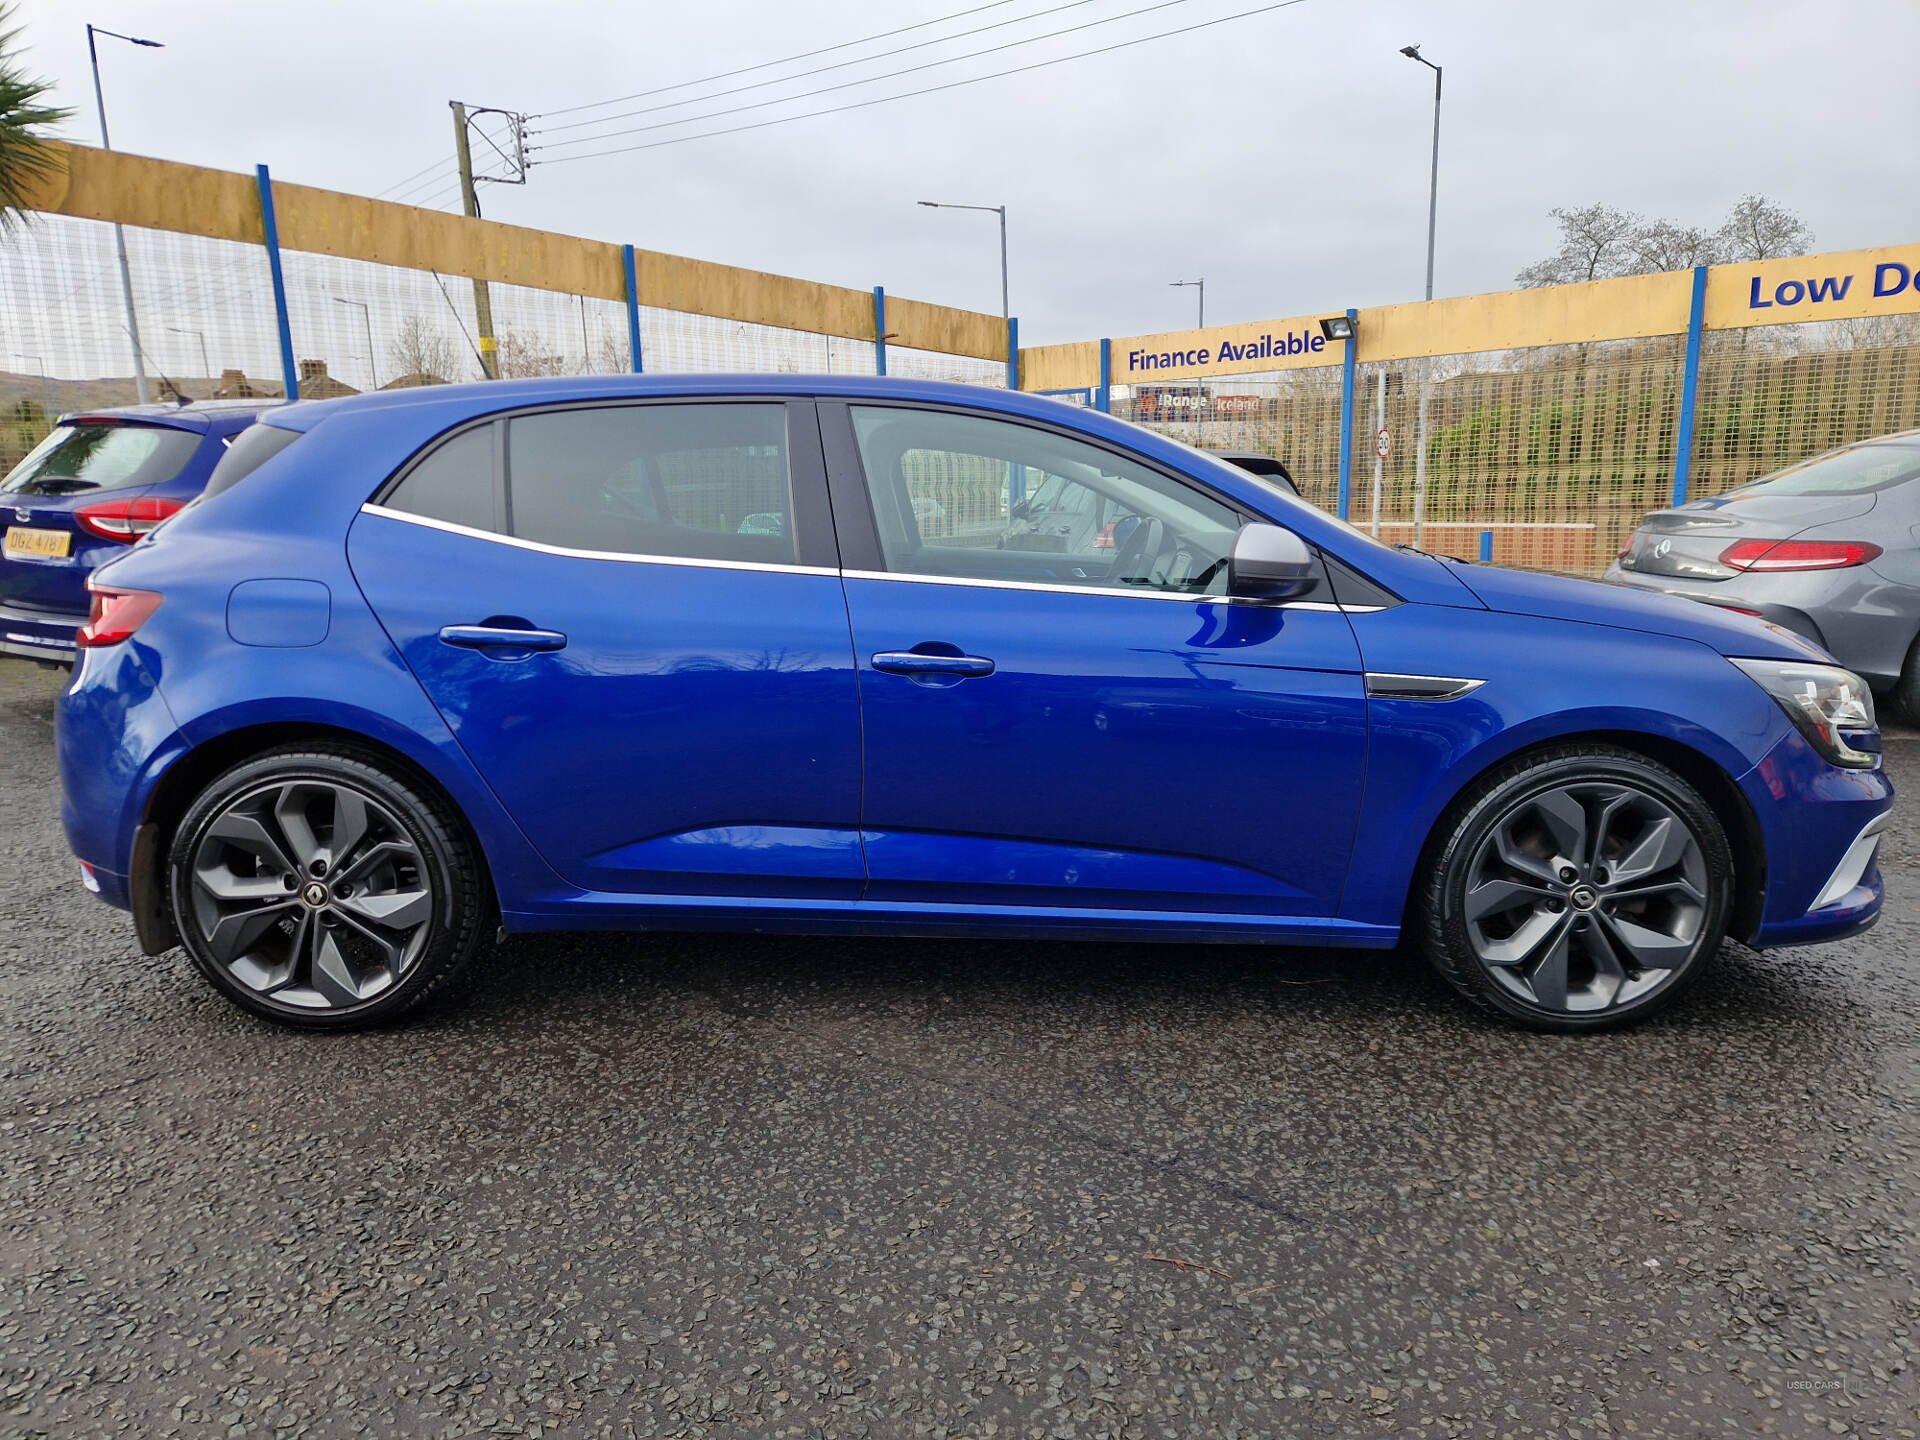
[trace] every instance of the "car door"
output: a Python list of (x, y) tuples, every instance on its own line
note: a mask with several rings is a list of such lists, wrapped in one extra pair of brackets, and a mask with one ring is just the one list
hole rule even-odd
[(811, 403), (768, 400), (644, 402), (549, 408), (482, 422), (447, 436), (406, 468), (356, 520), (348, 540), (354, 572), (375, 612), (474, 763), (545, 858), (568, 882), (601, 891), (855, 899), (865, 879), (857, 830), (860, 767), (856, 681)]
[[(861, 693), (867, 786), (862, 823), (873, 900), (1331, 916), (1337, 911), (1356, 825), (1366, 733), (1363, 679), (1355, 635), (1325, 585), (1299, 603), (1228, 600), (1225, 562), (1243, 515), (1199, 483), (1062, 429), (951, 408), (822, 402)], [(1058, 510), (1098, 515), (1097, 545), (1067, 533), (1043, 549), (1044, 529), (1013, 525), (1023, 481)]]

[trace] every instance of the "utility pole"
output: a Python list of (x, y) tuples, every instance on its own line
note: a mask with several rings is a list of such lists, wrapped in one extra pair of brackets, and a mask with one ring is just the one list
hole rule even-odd
[[(462, 102), (450, 102), (454, 118), (457, 154), (464, 212), (469, 218), (480, 218), (469, 140), (467, 108)], [(500, 378), (488, 283), (477, 277), (472, 280), (479, 347), (485, 379)]]

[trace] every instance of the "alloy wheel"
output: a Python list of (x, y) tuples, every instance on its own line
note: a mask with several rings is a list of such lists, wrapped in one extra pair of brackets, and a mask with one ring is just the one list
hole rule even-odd
[(247, 791), (223, 806), (203, 828), (189, 864), (190, 914), (202, 951), (232, 979), (270, 1004), (306, 1011), (346, 1009), (370, 1001), (401, 981), (419, 960), (429, 938), (435, 906), (429, 871), (415, 842), (388, 806), (354, 787), (330, 781), (304, 778), (274, 782)]
[(1614, 781), (1563, 784), (1522, 798), (1503, 812), (1472, 857), (1463, 897), (1463, 916), (1472, 953), (1498, 986), (1524, 1004), (1555, 1014), (1589, 1014), (1625, 1006), (1658, 990), (1686, 965), (1701, 942), (1711, 881), (1700, 839), (1670, 804), (1644, 790)]

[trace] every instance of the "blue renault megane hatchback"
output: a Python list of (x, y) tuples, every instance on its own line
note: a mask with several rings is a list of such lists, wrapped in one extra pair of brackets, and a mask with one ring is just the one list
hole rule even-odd
[[(289, 406), (238, 436), (201, 498), (101, 570), (58, 725), (66, 824), (87, 885), (131, 915), (149, 954), (179, 945), (212, 984), (245, 1010), (299, 1027), (342, 1028), (386, 1020), (419, 1002), (499, 933), (563, 929), (840, 931), (1386, 947), (1411, 937), (1470, 1003), (1542, 1030), (1594, 1029), (1645, 1017), (1694, 982), (1725, 935), (1769, 947), (1846, 937), (1873, 923), (1883, 898), (1875, 851), (1892, 801), (1868, 688), (1807, 640), (1751, 618), (1689, 601), (1392, 550), (1238, 468), (1145, 430), (1038, 397), (946, 384), (783, 375), (558, 379), (437, 388)], [(1017, 522), (1043, 493), (1052, 509), (1098, 516), (1088, 539)]]

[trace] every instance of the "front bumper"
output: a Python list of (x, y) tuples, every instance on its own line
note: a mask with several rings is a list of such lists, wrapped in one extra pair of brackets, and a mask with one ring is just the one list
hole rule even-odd
[(75, 632), (88, 621), (86, 614), (71, 615), (0, 604), (0, 654), (72, 664), (77, 654)]
[(1876, 854), (1893, 802), (1893, 786), (1883, 771), (1843, 770), (1826, 762), (1796, 730), (1788, 733), (1741, 782), (1761, 828), (1766, 858), (1765, 892), (1760, 924), (1749, 942), (1757, 949), (1839, 940), (1863, 931), (1877, 921), (1885, 896)]

